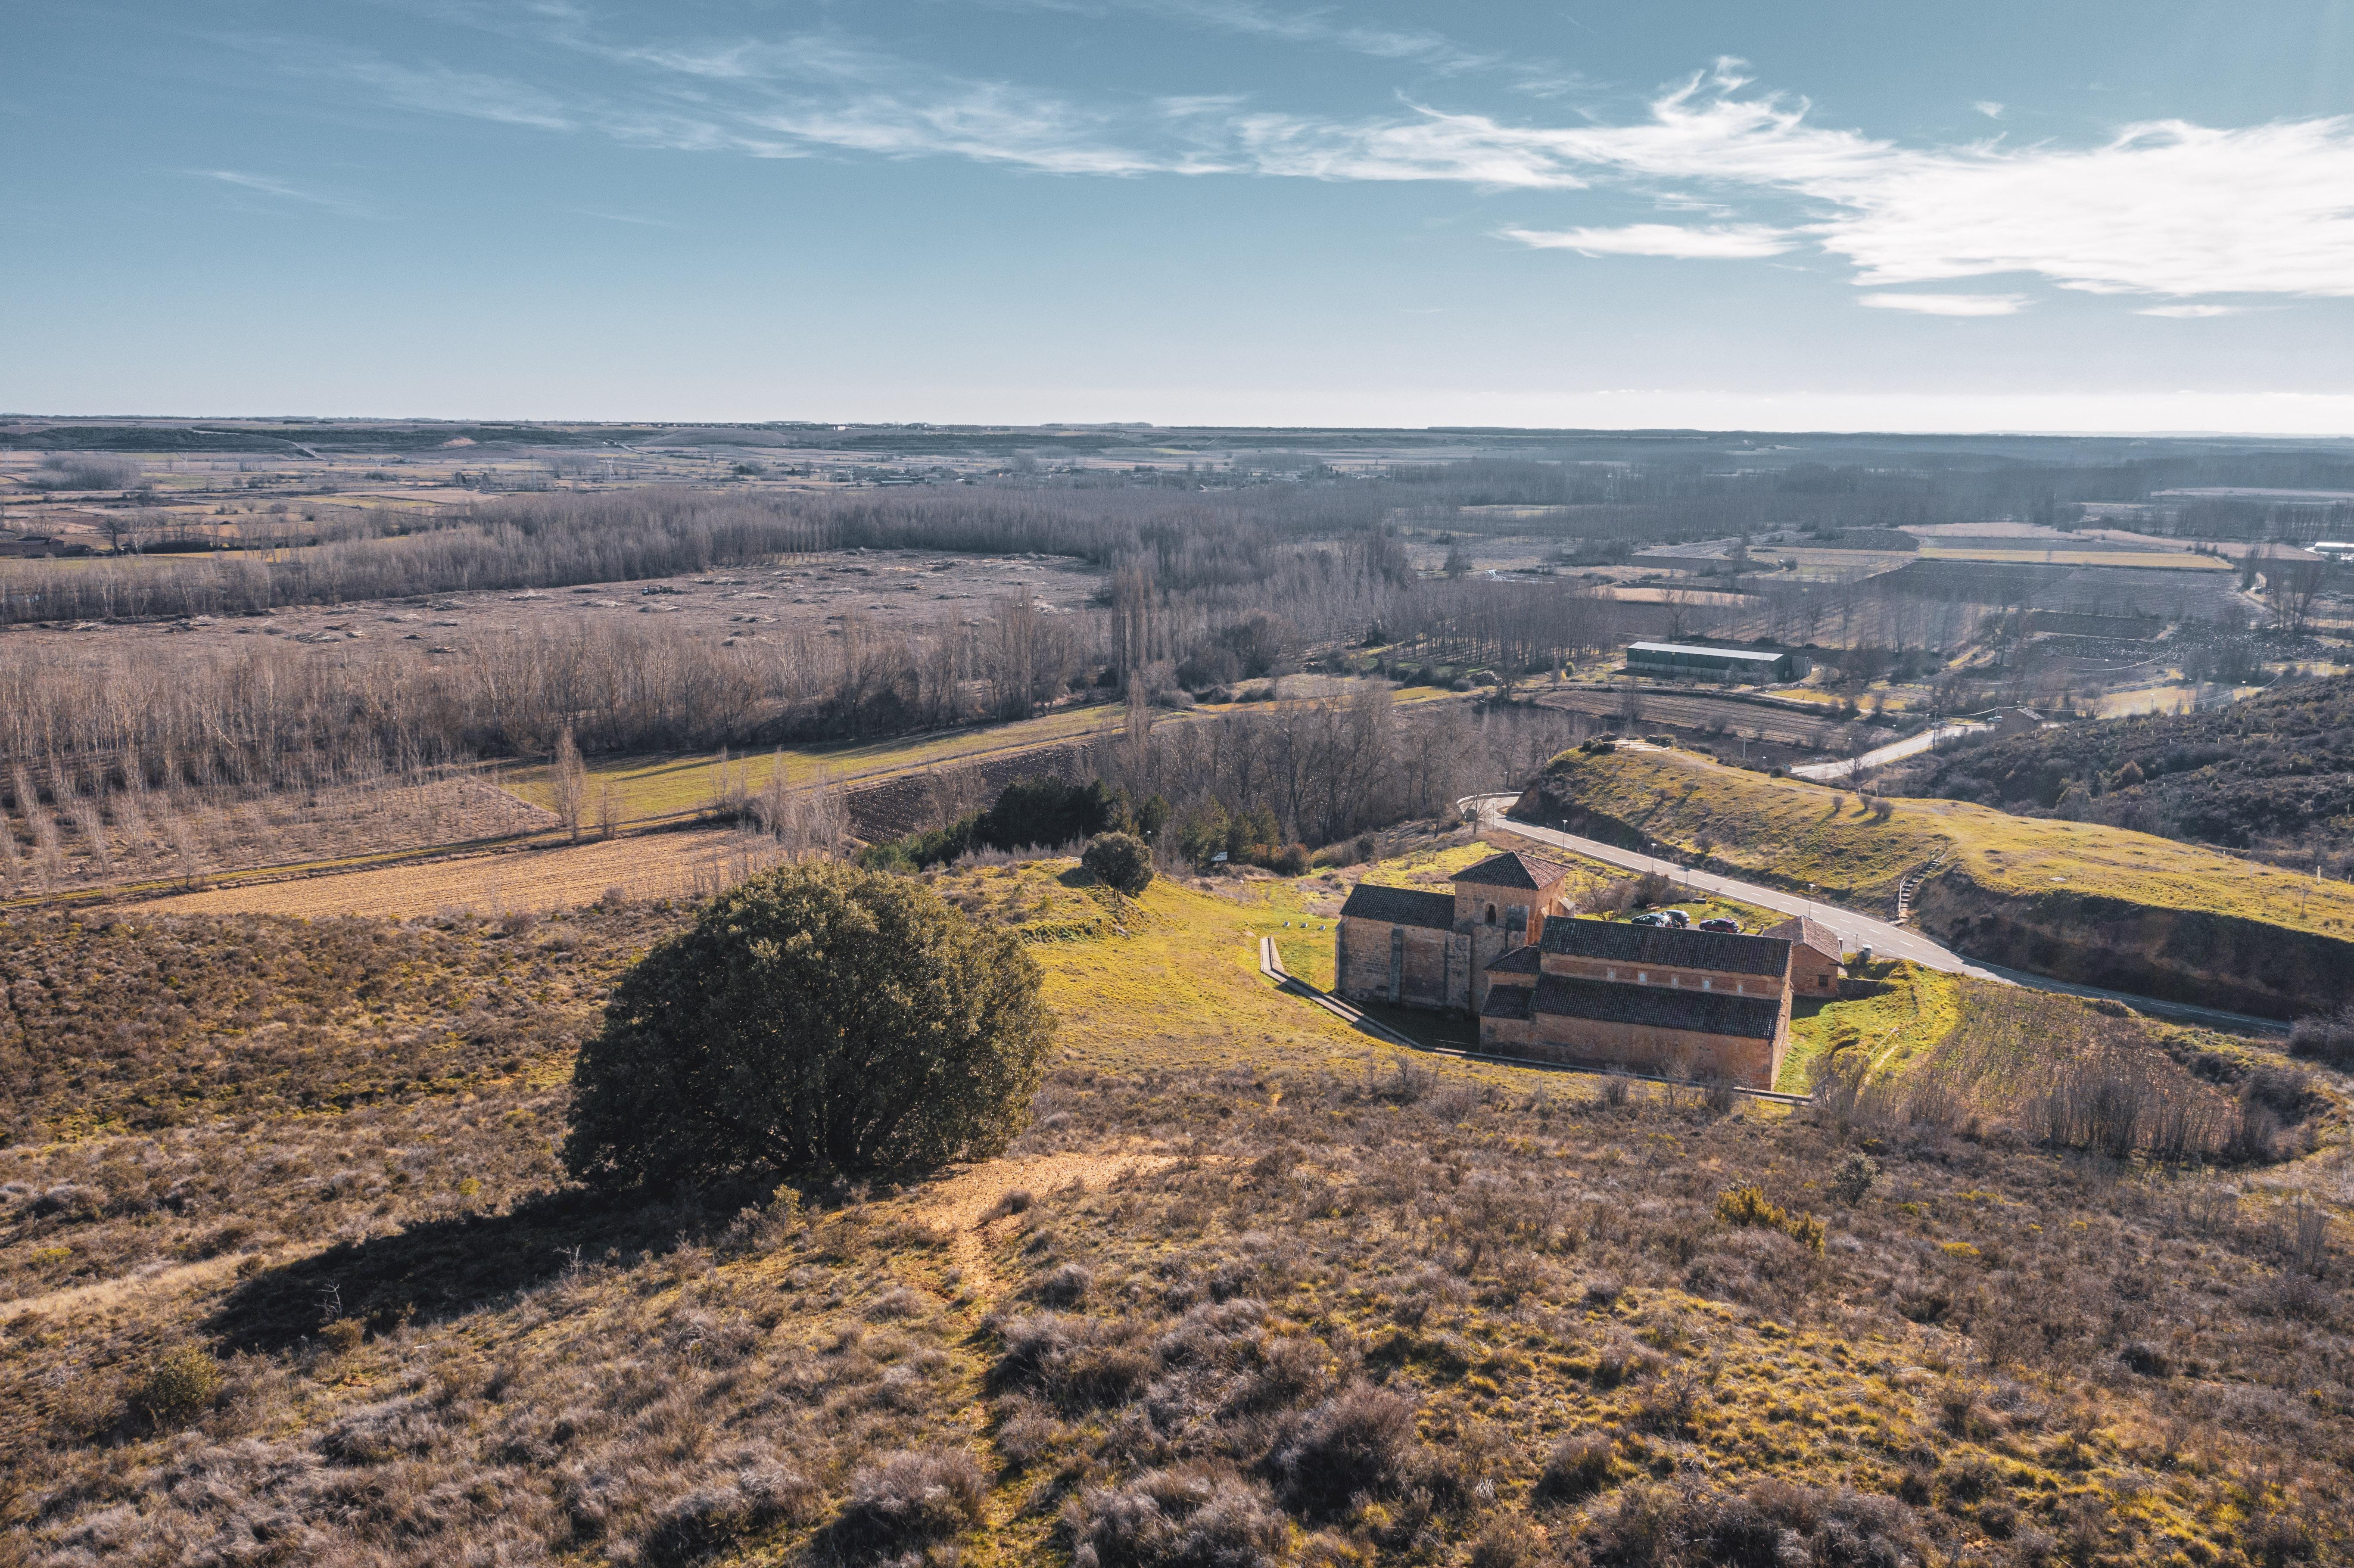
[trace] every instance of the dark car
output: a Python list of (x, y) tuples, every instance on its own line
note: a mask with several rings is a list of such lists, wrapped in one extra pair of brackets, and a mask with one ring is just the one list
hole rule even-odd
[(1668, 927), (1670, 923), (1665, 914), (1654, 911), (1636, 916), (1631, 918), (1630, 924), (1649, 927)]
[(1733, 934), (1740, 933), (1739, 922), (1725, 917), (1712, 917), (1700, 922), (1698, 927), (1702, 931)]
[(1659, 912), (1666, 924), (1677, 928), (1683, 928), (1688, 927), (1690, 923), (1688, 916), (1681, 910), (1670, 908)]

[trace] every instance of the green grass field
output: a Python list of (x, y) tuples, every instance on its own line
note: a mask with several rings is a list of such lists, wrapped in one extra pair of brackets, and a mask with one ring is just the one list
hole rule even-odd
[[(1118, 705), (1096, 704), (1042, 715), (1030, 719), (873, 740), (791, 746), (722, 758), (719, 754), (613, 756), (588, 761), (588, 813), (593, 818), (600, 794), (612, 789), (620, 825), (695, 815), (731, 785), (756, 793), (766, 788), (780, 766), (790, 786), (873, 781), (919, 769), (964, 763), (1117, 733), (1125, 724), (1125, 709)], [(533, 805), (553, 810), (555, 798), (549, 764), (533, 763), (499, 771), (497, 783)], [(1208, 705), (1182, 713), (1155, 712), (1155, 726), (1267, 705)], [(1458, 694), (1419, 688), (1397, 691), (1393, 699), (1403, 705), (1450, 699)], [(1352, 683), (1333, 677), (1336, 688)]]

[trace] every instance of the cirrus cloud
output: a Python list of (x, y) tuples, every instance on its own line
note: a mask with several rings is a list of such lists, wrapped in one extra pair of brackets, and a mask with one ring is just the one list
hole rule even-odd
[(2014, 314), (2031, 302), (2019, 294), (1905, 293), (1877, 292), (1861, 295), (1858, 302), (1866, 307), (1953, 317), (1984, 317)]
[(1615, 228), (1582, 228), (1561, 230), (1503, 229), (1502, 236), (1538, 249), (1568, 249), (1590, 256), (1617, 255), (1693, 259), (1752, 259), (1780, 255), (1795, 248), (1798, 240), (1785, 231), (1761, 225), (1720, 225), (1697, 228), (1667, 224), (1636, 224)]

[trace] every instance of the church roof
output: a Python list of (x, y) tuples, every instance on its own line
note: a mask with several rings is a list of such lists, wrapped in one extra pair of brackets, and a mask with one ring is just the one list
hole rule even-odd
[(1549, 886), (1567, 874), (1568, 866), (1526, 852), (1510, 851), (1495, 854), (1455, 874), (1453, 880), (1458, 884), (1532, 890)]
[(1342, 919), (1356, 918), (1394, 925), (1427, 927), (1446, 930), (1453, 928), (1456, 905), (1451, 895), (1360, 883), (1352, 890), (1340, 914)]
[[(1544, 975), (1530, 994), (1529, 1007), (1534, 1014), (1623, 1023), (1639, 1027), (1768, 1040), (1776, 1033), (1780, 1016), (1779, 998), (1737, 996), (1724, 992), (1597, 980), (1562, 975)], [(1499, 991), (1490, 990), (1491, 1001)]]
[(1781, 978), (1787, 973), (1790, 944), (1787, 939), (1556, 916), (1546, 918), (1540, 944), (1544, 953), (1670, 969), (1680, 968)]
[(1491, 975), (1533, 975), (1541, 972), (1541, 951), (1533, 945), (1522, 945), (1501, 955), (1487, 966), (1487, 972)]

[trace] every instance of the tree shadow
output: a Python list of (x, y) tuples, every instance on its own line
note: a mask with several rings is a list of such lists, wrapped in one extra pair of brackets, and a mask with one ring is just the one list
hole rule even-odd
[(393, 1234), (348, 1243), (256, 1275), (238, 1285), (204, 1326), (229, 1350), (271, 1352), (291, 1349), (331, 1320), (353, 1318), (378, 1333), (404, 1322), (433, 1323), (472, 1312), (504, 1297), (546, 1282), (567, 1270), (615, 1259), (631, 1263), (699, 1241), (725, 1224), (733, 1211), (726, 1202), (666, 1200), (574, 1189), (528, 1199), (504, 1213), (473, 1213), (412, 1224)]

